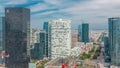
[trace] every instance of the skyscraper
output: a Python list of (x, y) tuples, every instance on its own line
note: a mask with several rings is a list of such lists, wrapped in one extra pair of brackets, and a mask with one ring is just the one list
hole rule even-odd
[(110, 57), (110, 52), (109, 48), (110, 44), (109, 46), (109, 40), (108, 36), (105, 36), (104, 39), (104, 45), (105, 55), (104, 53), (105, 57), (105, 62), (109, 62), (110, 60), (109, 61)]
[(46, 47), (47, 49), (46, 44), (46, 31), (42, 30), (40, 32), (40, 59), (44, 59), (42, 58), (46, 57)]
[(5, 23), (5, 18), (4, 17), (0, 17), (0, 54), (3, 49), (4, 51), (5, 44), (4, 46), (5, 40), (4, 39), (4, 35), (5, 27), (4, 29)]
[(108, 19), (109, 29), (109, 36), (110, 50), (111, 64), (113, 65), (120, 66), (120, 17), (112, 17), (114, 18), (110, 18)]
[(49, 53), (50, 51), (49, 56), (51, 59), (54, 59), (58, 57), (65, 57), (70, 55), (71, 43), (71, 24), (70, 26), (71, 22), (72, 21), (63, 19), (59, 19), (57, 20), (53, 20), (49, 21), (49, 27), (48, 32), (49, 30), (48, 36), (49, 40), (48, 38), (49, 42)]
[(89, 24), (87, 23), (82, 23), (82, 36), (81, 41), (87, 43), (85, 42), (89, 42)]
[(48, 57), (48, 22), (44, 22), (43, 27), (43, 28), (46, 32), (46, 57)]
[(81, 42), (82, 32), (82, 25), (79, 25), (78, 28), (78, 41)]
[(28, 65), (30, 53), (30, 46), (29, 48), (30, 44), (30, 9), (24, 8), (5, 8), (5, 50), (6, 54), (7, 54), (11, 55), (5, 60), (6, 67), (9, 68), (28, 68)]

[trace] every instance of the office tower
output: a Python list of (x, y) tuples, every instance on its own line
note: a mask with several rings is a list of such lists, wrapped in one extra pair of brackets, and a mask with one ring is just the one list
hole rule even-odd
[(4, 29), (5, 23), (5, 18), (4, 17), (0, 17), (0, 54), (4, 49), (5, 45), (3, 44), (5, 43), (4, 36), (5, 38), (4, 34), (5, 28)]
[(110, 18), (108, 19), (109, 29), (109, 38), (110, 46), (110, 50), (111, 64), (113, 65), (120, 66), (120, 17), (112, 17), (114, 18)]
[(87, 23), (82, 23), (82, 36), (81, 41), (86, 43), (89, 42), (89, 24)]
[(44, 22), (43, 27), (43, 28), (46, 32), (46, 57), (48, 57), (48, 22)]
[(49, 55), (50, 59), (54, 59), (58, 57), (65, 57), (70, 55), (71, 43), (71, 24), (70, 26), (71, 22), (72, 21), (63, 19), (59, 19), (57, 20), (53, 20), (49, 21), (49, 29), (48, 27), (49, 35), (48, 33), (49, 37), (48, 36), (49, 40), (48, 38), (49, 42), (49, 49), (50, 47), (49, 52), (50, 52)]
[(41, 56), (40, 51), (41, 53), (40, 48), (40, 43), (34, 43), (34, 48), (31, 48), (30, 52), (31, 50), (31, 59), (38, 60), (40, 59), (40, 54)]
[(43, 27), (43, 28), (47, 33), (48, 31), (48, 22), (44, 22)]
[(5, 51), (6, 55), (10, 55), (8, 56), (10, 57), (6, 58), (5, 63), (6, 67), (9, 68), (28, 68), (28, 65), (30, 53), (30, 46), (29, 48), (30, 44), (30, 9), (24, 8), (5, 8)]
[(46, 44), (46, 31), (42, 30), (40, 32), (40, 59), (44, 59), (42, 58), (46, 57), (46, 47), (47, 49)]
[(78, 28), (78, 41), (81, 42), (82, 32), (82, 25), (79, 25)]
[(73, 30), (71, 31), (72, 39), (72, 47), (75, 47), (77, 45), (78, 41), (78, 34), (77, 30)]
[(110, 62), (110, 54), (109, 45), (110, 47), (109, 43), (109, 39), (106, 35), (104, 38), (104, 48), (105, 54), (104, 52), (105, 58), (105, 62)]

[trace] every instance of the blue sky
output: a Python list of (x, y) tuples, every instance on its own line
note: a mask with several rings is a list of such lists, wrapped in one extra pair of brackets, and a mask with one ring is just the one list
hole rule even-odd
[(90, 28), (93, 29), (107, 29), (107, 23), (108, 25), (107, 18), (111, 17), (115, 17), (120, 16), (120, 0), (0, 0), (0, 16), (4, 16), (4, 8), (7, 7), (23, 7), (30, 8), (31, 10), (31, 27), (34, 28), (42, 29), (43, 22), (48, 21), (54, 19), (63, 18), (67, 19), (71, 19), (72, 21), (72, 27), (73, 29), (77, 29), (77, 26), (83, 22), (85, 23), (89, 23), (90, 24)]

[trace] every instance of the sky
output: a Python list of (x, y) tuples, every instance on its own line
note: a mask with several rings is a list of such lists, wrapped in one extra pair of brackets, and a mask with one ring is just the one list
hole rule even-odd
[(30, 8), (31, 12), (31, 27), (33, 28), (42, 29), (43, 23), (47, 21), (61, 18), (66, 19), (70, 19), (71, 21), (72, 29), (78, 29), (78, 25), (82, 23), (88, 23), (90, 24), (90, 28), (93, 29), (107, 29), (108, 27), (108, 18), (113, 17), (119, 17), (120, 15), (120, 0), (0, 0), (0, 16), (4, 16), (4, 8), (7, 7), (21, 7)]

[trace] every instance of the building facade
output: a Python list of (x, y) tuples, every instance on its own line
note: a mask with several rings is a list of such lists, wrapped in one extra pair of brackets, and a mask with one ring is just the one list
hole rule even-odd
[(113, 65), (120, 66), (120, 17), (113, 17), (115, 18), (110, 18), (108, 19), (109, 29), (109, 36), (110, 50), (111, 64)]
[(82, 34), (81, 41), (86, 43), (89, 42), (89, 24), (87, 23), (82, 23)]
[(33, 48), (34, 48), (35, 43), (40, 43), (40, 39), (39, 41), (40, 37), (39, 38), (40, 31), (37, 29), (32, 28), (30, 31), (30, 47)]
[(8, 56), (10, 57), (6, 58), (5, 63), (6, 67), (9, 68), (28, 68), (28, 64), (30, 55), (30, 9), (24, 8), (5, 8), (5, 51), (6, 55), (10, 55)]
[(70, 55), (71, 43), (71, 22), (72, 21), (63, 19), (59, 19), (57, 20), (53, 20), (49, 21), (49, 30), (48, 28), (49, 32), (48, 36), (49, 34), (49, 40), (48, 38), (49, 42), (49, 53), (50, 51), (49, 56), (51, 59), (54, 59), (58, 57), (65, 57), (69, 55)]
[(71, 31), (71, 35), (72, 39), (71, 37), (72, 43), (72, 47), (73, 47), (77, 46), (78, 40), (78, 34), (77, 30), (73, 30)]
[(49, 26), (48, 22), (44, 22), (43, 26), (43, 30), (47, 31), (46, 32), (46, 57), (48, 57), (48, 24)]
[(46, 52), (47, 54), (46, 49), (47, 49), (46, 42), (46, 31), (42, 30), (40, 32), (40, 59), (44, 59), (42, 58), (46, 57)]
[(82, 25), (79, 25), (78, 28), (78, 41), (81, 42), (82, 32)]
[(4, 34), (5, 28), (4, 29), (5, 23), (5, 18), (4, 17), (0, 17), (0, 54), (4, 49), (5, 45), (4, 36), (5, 38)]

